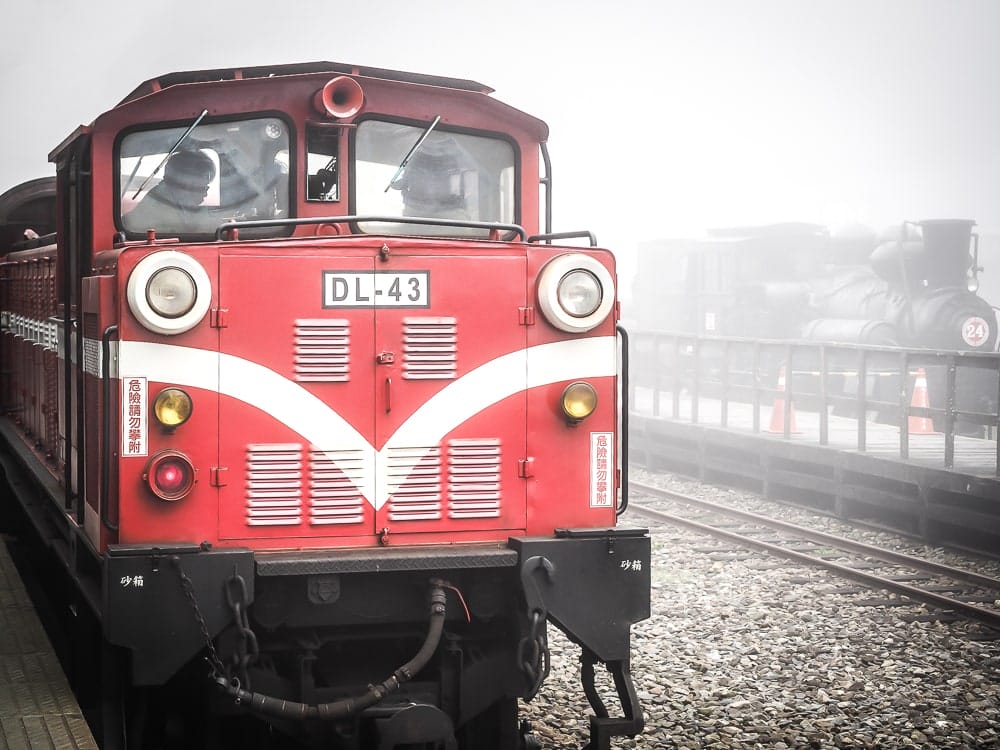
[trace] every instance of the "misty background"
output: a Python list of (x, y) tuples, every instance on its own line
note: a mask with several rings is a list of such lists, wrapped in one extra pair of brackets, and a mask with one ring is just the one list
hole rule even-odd
[(700, 234), (709, 227), (800, 221), (836, 226), (858, 222), (877, 229), (906, 220), (965, 217), (977, 221), (984, 249), (983, 293), (996, 305), (1000, 299), (1000, 5), (996, 0), (585, 0), (510, 0), (488, 3), (471, 0), (376, 0), (354, 4), (332, 1), (158, 2), (7, 0), (4, 11), (7, 32), (0, 48), (0, 113), (7, 129), (0, 159), (0, 192), (31, 178), (55, 174), (46, 155), (79, 125), (89, 123), (145, 80), (173, 71), (327, 60), (473, 79), (496, 89), (496, 97), (549, 123), (554, 185), (554, 231), (589, 229), (618, 256), (622, 293), (628, 296), (639, 241)]

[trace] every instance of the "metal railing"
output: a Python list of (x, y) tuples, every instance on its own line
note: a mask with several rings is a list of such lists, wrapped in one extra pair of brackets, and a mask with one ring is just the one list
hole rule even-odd
[(719, 401), (719, 418), (711, 423), (729, 429), (733, 404), (750, 405), (752, 412), (750, 430), (761, 433), (761, 411), (764, 404), (783, 407), (779, 426), (773, 423), (777, 409), (771, 408), (772, 423), (766, 431), (791, 437), (794, 407), (818, 415), (818, 444), (830, 445), (830, 415), (853, 417), (856, 423), (856, 448), (866, 452), (871, 422), (895, 425), (899, 431), (899, 458), (908, 459), (914, 423), (921, 433), (932, 422), (934, 432), (943, 434), (943, 465), (954, 468), (956, 434), (994, 441), (994, 473), (1000, 477), (1000, 443), (996, 442), (1000, 424), (1000, 353), (937, 350), (806, 341), (743, 339), (658, 331), (632, 331), (629, 409), (636, 412), (638, 392), (652, 416), (687, 420), (694, 424), (707, 424), (699, 412), (699, 398), (710, 398)]

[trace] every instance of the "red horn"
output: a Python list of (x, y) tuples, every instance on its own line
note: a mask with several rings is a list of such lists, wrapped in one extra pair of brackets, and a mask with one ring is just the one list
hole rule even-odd
[(335, 118), (346, 118), (355, 115), (361, 108), (364, 102), (364, 94), (360, 85), (354, 79), (344, 76), (340, 76), (330, 80), (322, 89), (316, 92), (313, 102), (316, 109), (320, 112)]

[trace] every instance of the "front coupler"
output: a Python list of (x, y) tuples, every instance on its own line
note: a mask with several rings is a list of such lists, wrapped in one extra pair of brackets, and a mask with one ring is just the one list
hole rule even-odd
[[(531, 631), (537, 630), (536, 624), (549, 619), (582, 649), (582, 681), (584, 691), (595, 714), (590, 721), (591, 739), (586, 750), (608, 750), (613, 736), (634, 736), (643, 730), (644, 720), (630, 673), (630, 625), (650, 617), (650, 540), (647, 529), (615, 528), (557, 530), (555, 537), (523, 537), (511, 539), (511, 546), (518, 551), (521, 577)], [(622, 717), (610, 717), (594, 685), (594, 664), (603, 662), (612, 676), (623, 713)], [(534, 672), (538, 678), (529, 690), (529, 700), (544, 677), (542, 669), (525, 664), (526, 671)]]

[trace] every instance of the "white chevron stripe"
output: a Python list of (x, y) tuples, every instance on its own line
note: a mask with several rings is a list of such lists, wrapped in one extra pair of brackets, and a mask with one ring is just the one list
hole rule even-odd
[[(391, 447), (411, 445), (437, 445), (446, 434), (482, 410), (519, 391), (574, 378), (613, 376), (617, 370), (617, 353), (615, 337), (588, 337), (546, 344), (506, 354), (479, 367), (447, 385), (409, 417), (378, 451), (332, 408), (298, 384), (261, 365), (245, 359), (206, 350), (164, 344), (124, 341), (118, 344), (118, 371), (128, 376), (144, 376), (150, 380), (215, 391), (266, 412), (301, 436), (309, 445), (361, 450), (365, 458), (364, 485), (357, 488), (378, 510), (397, 488), (388, 484), (385, 455)], [(386, 489), (376, 497), (376, 485)], [(414, 456), (414, 465), (422, 458)]]

